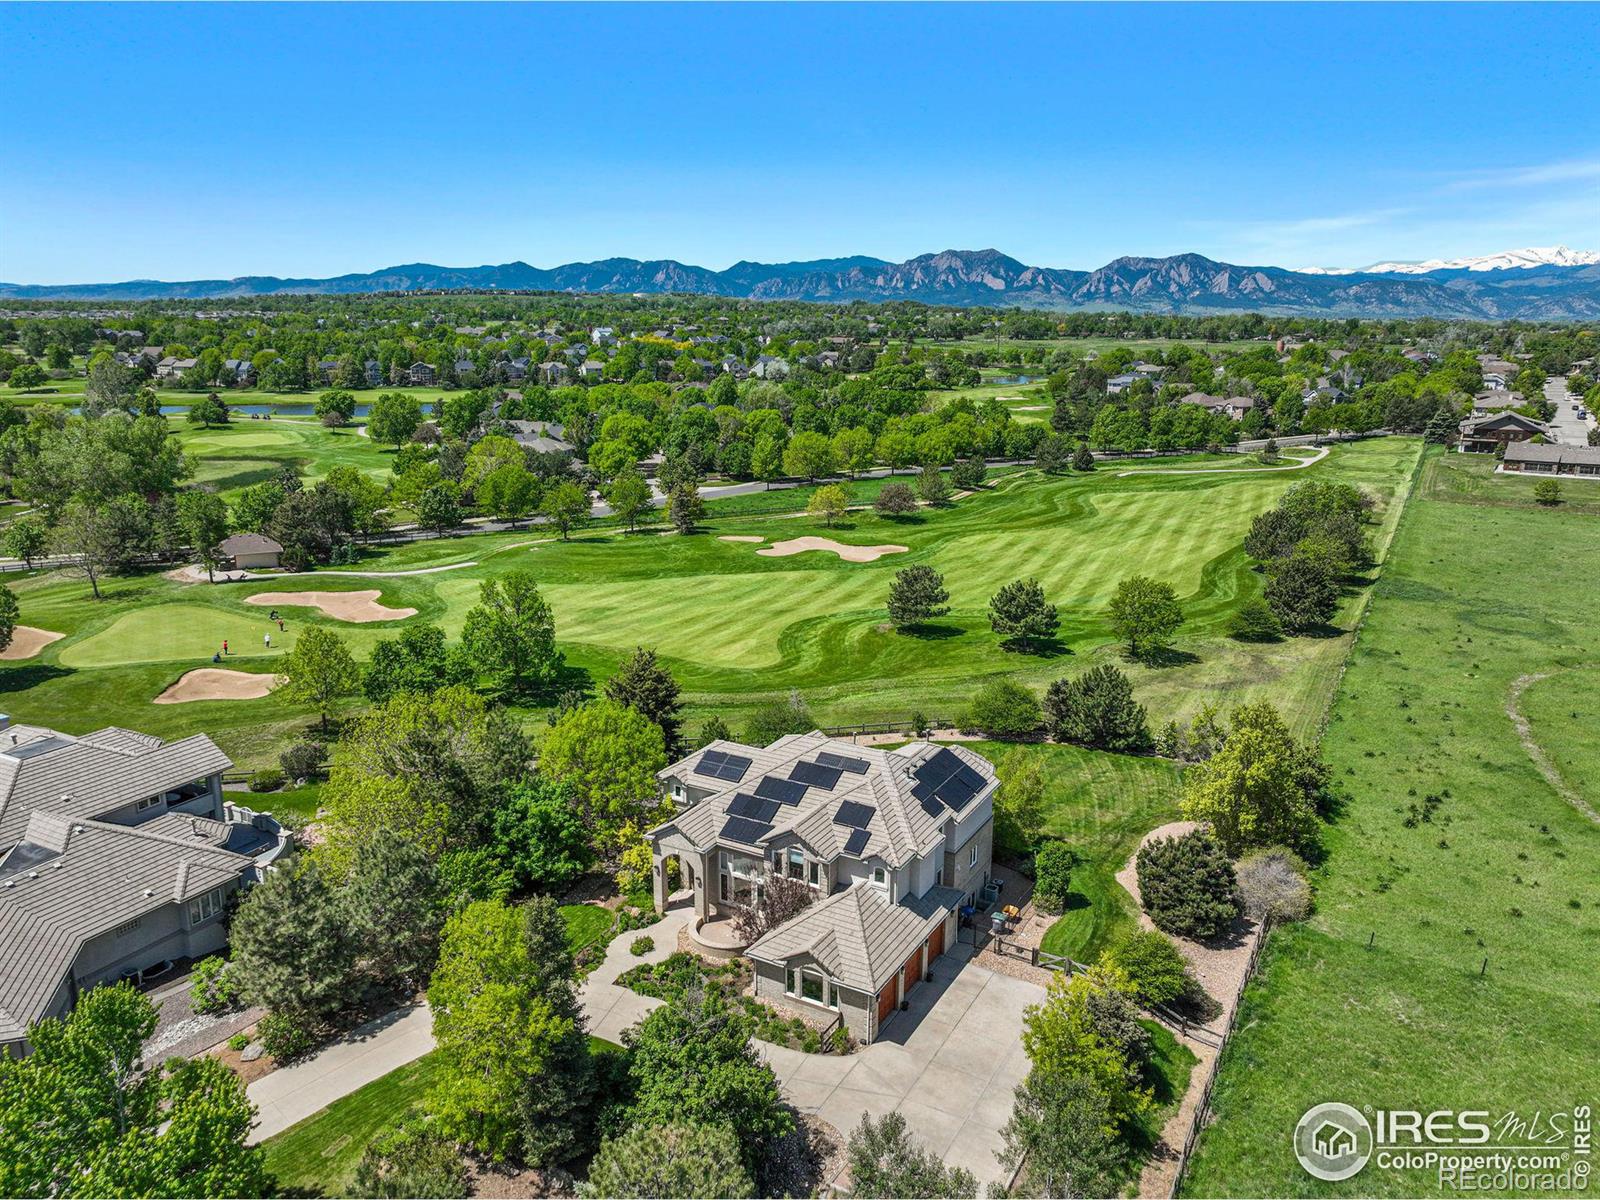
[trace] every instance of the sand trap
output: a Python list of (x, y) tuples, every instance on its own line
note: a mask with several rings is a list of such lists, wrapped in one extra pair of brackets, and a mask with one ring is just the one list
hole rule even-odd
[(737, 543), (754, 543), (758, 544), (765, 541), (764, 536), (742, 535), (719, 535), (718, 540), (726, 542)]
[(833, 552), (846, 562), (868, 563), (888, 554), (908, 552), (908, 547), (897, 545), (860, 546), (843, 544), (828, 538), (813, 536), (805, 536), (774, 543), (757, 551), (760, 556), (783, 557), (814, 550)]
[(276, 677), (270, 674), (245, 672), (216, 668), (200, 668), (188, 672), (152, 701), (157, 704), (172, 704), (211, 700), (250, 700), (266, 696), (275, 687)]
[(66, 636), (66, 634), (20, 625), (14, 627), (11, 643), (0, 654), (0, 660), (11, 661), (28, 659), (38, 654), (45, 646)]
[(379, 590), (328, 592), (317, 591), (260, 593), (245, 598), (248, 604), (271, 607), (308, 606), (319, 608), (327, 615), (340, 620), (363, 623), (406, 618), (416, 614), (416, 608), (390, 608), (378, 603)]

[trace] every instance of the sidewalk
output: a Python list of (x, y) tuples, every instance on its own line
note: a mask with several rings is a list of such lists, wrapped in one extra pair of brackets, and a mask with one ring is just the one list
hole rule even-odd
[(251, 1145), (262, 1141), (312, 1115), (338, 1099), (428, 1053), (434, 1046), (430, 1009), (425, 1002), (389, 1013), (361, 1026), (309, 1058), (278, 1069), (247, 1085), (247, 1097), (258, 1108), (258, 1119), (247, 1140)]
[[(663, 1002), (615, 984), (620, 975), (638, 965), (663, 961), (678, 949), (678, 932), (694, 918), (692, 903), (668, 909), (661, 920), (642, 930), (617, 936), (608, 945), (606, 957), (581, 984), (579, 996), (590, 1034), (619, 1044), (622, 1032), (638, 1023)], [(655, 948), (641, 956), (634, 956), (628, 947), (638, 936), (650, 936)]]

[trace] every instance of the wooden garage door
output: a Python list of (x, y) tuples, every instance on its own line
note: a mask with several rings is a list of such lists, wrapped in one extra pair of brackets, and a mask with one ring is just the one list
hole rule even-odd
[(921, 973), (922, 948), (919, 948), (906, 963), (903, 969), (903, 988), (905, 993), (909, 993), (920, 979)]
[(928, 944), (928, 952), (930, 960), (939, 956), (945, 951), (945, 923), (941, 922), (931, 933)]
[(884, 987), (878, 996), (877, 1015), (877, 1021), (880, 1028), (893, 1012), (896, 1001), (896, 986), (895, 981), (891, 979)]

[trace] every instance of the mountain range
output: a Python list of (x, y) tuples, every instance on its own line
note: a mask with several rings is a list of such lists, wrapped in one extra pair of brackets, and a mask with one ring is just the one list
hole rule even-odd
[(1166, 257), (1121, 257), (1093, 271), (1029, 266), (996, 250), (944, 251), (896, 263), (865, 256), (774, 264), (741, 261), (721, 272), (669, 260), (608, 259), (541, 269), (520, 261), (460, 269), (420, 263), (322, 279), (262, 276), (179, 282), (143, 280), (104, 284), (52, 285), (0, 284), (0, 299), (134, 300), (139, 299), (221, 299), (302, 293), (353, 294), (447, 290), (502, 290), (626, 294), (685, 293), (754, 299), (832, 302), (910, 300), (943, 305), (1139, 311), (1198, 314), (1252, 311), (1280, 315), (1555, 320), (1600, 319), (1600, 255), (1558, 247), (1469, 260), (1415, 264), (1390, 263), (1368, 268), (1295, 270), (1221, 263), (1193, 253)]

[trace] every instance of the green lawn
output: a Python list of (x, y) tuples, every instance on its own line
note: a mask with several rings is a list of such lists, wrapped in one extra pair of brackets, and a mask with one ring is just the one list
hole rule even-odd
[[(316, 623), (337, 631), (360, 659), (402, 623), (351, 624), (299, 606), (281, 632), (242, 598), (257, 591), (379, 588), (384, 605), (413, 607), (456, 637), (484, 579), (521, 566), (534, 572), (555, 612), (558, 639), (571, 663), (601, 682), (636, 645), (655, 646), (683, 685), (691, 723), (716, 712), (737, 729), (754, 703), (798, 688), (824, 725), (902, 719), (916, 709), (941, 718), (957, 714), (976, 684), (1006, 675), (1042, 690), (1052, 679), (1119, 656), (1102, 612), (1118, 580), (1142, 572), (1173, 583), (1188, 614), (1176, 666), (1127, 667), (1155, 725), (1189, 716), (1203, 703), (1271, 697), (1302, 732), (1315, 728), (1346, 649), (1341, 637), (1245, 646), (1224, 636), (1230, 613), (1261, 586), (1239, 545), (1250, 520), (1300, 478), (1346, 479), (1369, 486), (1384, 504), (1406, 485), (1419, 446), (1415, 439), (1383, 439), (1337, 447), (1327, 460), (1304, 472), (1182, 476), (1107, 471), (1055, 479), (1021, 471), (952, 506), (898, 521), (857, 512), (831, 530), (803, 516), (714, 514), (696, 537), (592, 529), (564, 543), (539, 530), (430, 539), (375, 553), (360, 567), (384, 571), (463, 563), (461, 570), (378, 580), (321, 576), (213, 586), (177, 583), (155, 574), (106, 580), (97, 604), (82, 580), (55, 575), (13, 576), (24, 623), (68, 634), (33, 660), (0, 668), (0, 688), (13, 715), (79, 732), (112, 722), (164, 735), (209, 730), (246, 767), (274, 760), (285, 728), (312, 715), (276, 698), (154, 707), (148, 702), (188, 669), (204, 665), (227, 637), (236, 667), (270, 671), (301, 630)], [(1006, 652), (988, 627), (987, 600), (1005, 581), (1036, 576), (1062, 614), (1061, 645), (1043, 656)], [(953, 598), (950, 615), (916, 636), (887, 625), (883, 599), (894, 572), (916, 562), (942, 570)], [(760, 556), (755, 545), (720, 541), (723, 534), (782, 539), (815, 533), (849, 543), (905, 545), (910, 551), (858, 565), (819, 551), (780, 559)]]
[(391, 476), (392, 449), (377, 444), (353, 428), (330, 430), (310, 418), (277, 418), (269, 422), (236, 419), (226, 426), (204, 429), (188, 425), (181, 417), (168, 417), (168, 422), (184, 449), (196, 457), (196, 471), (191, 481), (211, 485), (230, 501), (244, 487), (274, 478), (284, 465), (292, 465), (306, 482), (313, 483), (335, 466), (353, 466), (377, 480), (386, 483)]
[[(1191, 1195), (1435, 1195), (1442, 1191), (1436, 1175), (1368, 1169), (1343, 1184), (1317, 1184), (1292, 1159), (1289, 1134), (1307, 1106), (1325, 1100), (1408, 1108), (1554, 1112), (1591, 1102), (1600, 1086), (1600, 1009), (1594, 1001), (1600, 934), (1600, 829), (1563, 799), (1537, 770), (1506, 712), (1514, 683), (1525, 675), (1549, 675), (1522, 696), (1533, 738), (1581, 794), (1597, 799), (1595, 714), (1600, 713), (1599, 635), (1593, 605), (1600, 592), (1600, 521), (1581, 512), (1541, 510), (1505, 491), (1490, 505), (1455, 492), (1457, 457), (1435, 451), (1406, 514), (1332, 710), (1323, 749), (1345, 798), (1318, 878), (1317, 912), (1308, 924), (1273, 935), (1264, 958), (1264, 978), (1249, 990), (1214, 1093), (1217, 1121), (1203, 1137), (1184, 1189)], [(1414, 819), (1429, 795), (1440, 797), (1430, 820)]]
[[(294, 1192), (331, 1197), (348, 1195), (357, 1166), (368, 1145), (386, 1127), (401, 1119), (413, 1104), (420, 1102), (438, 1074), (438, 1061), (434, 1051), (358, 1089), (265, 1142), (268, 1170), (276, 1177), (279, 1195)], [(621, 1046), (593, 1036), (589, 1039), (593, 1053), (626, 1053)]]
[(560, 912), (566, 923), (568, 946), (575, 953), (587, 947), (607, 940), (615, 920), (615, 914), (606, 908), (591, 904), (573, 904), (560, 906)]

